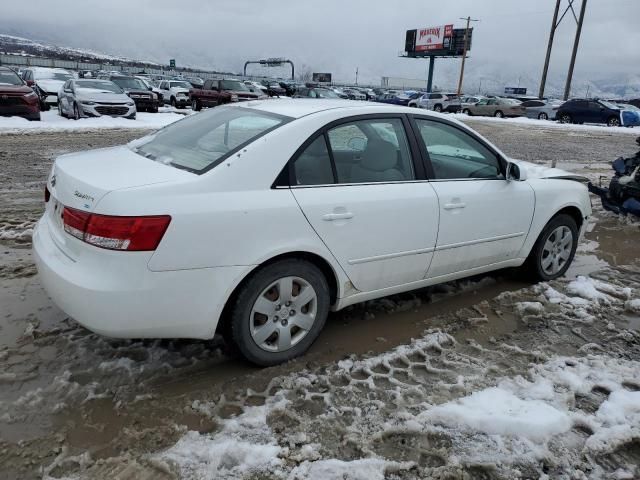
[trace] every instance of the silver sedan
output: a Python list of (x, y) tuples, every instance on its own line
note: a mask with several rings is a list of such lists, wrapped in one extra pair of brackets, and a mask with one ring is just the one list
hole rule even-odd
[(526, 108), (526, 117), (531, 118), (545, 120), (555, 120), (557, 111), (563, 102), (559, 100), (530, 100), (522, 102), (522, 106)]
[(58, 93), (58, 111), (61, 116), (77, 119), (85, 117), (98, 117), (103, 116), (122, 117), (132, 119), (136, 119), (136, 109), (134, 101), (125, 94), (123, 90), (112, 82), (107, 80), (71, 79), (66, 81)]

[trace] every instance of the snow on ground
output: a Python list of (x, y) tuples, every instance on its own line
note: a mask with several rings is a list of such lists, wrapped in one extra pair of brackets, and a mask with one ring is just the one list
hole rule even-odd
[(51, 132), (88, 130), (94, 130), (108, 128), (157, 129), (181, 119), (186, 115), (193, 112), (189, 109), (180, 110), (169, 108), (161, 108), (159, 113), (138, 112), (136, 120), (114, 117), (84, 118), (76, 121), (59, 116), (56, 108), (42, 113), (42, 121), (29, 121), (20, 117), (0, 117), (0, 134)]
[(452, 117), (464, 122), (501, 123), (517, 124), (530, 127), (543, 128), (549, 128), (571, 130), (582, 132), (619, 133), (625, 134), (640, 135), (640, 129), (635, 128), (617, 127), (609, 127), (603, 124), (564, 124), (556, 121), (532, 119), (525, 117), (503, 118), (476, 116), (471, 116), (462, 113), (458, 114), (450, 114)]
[[(269, 471), (267, 478), (298, 480), (306, 479), (463, 478), (550, 478), (573, 479), (637, 478), (640, 471), (633, 453), (640, 438), (640, 362), (617, 356), (607, 356), (594, 344), (587, 344), (574, 355), (561, 355), (500, 343), (485, 347), (472, 342), (470, 350), (444, 331), (430, 331), (422, 338), (379, 355), (363, 359), (347, 358), (319, 373), (304, 372), (276, 379), (264, 392), (246, 392), (250, 396), (264, 395), (265, 404), (246, 408), (239, 416), (222, 421), (222, 428), (214, 434), (187, 433), (176, 445), (153, 458), (178, 467), (180, 479), (247, 478)], [(579, 276), (574, 279), (531, 287), (530, 295), (538, 300), (511, 304), (512, 291), (502, 296), (502, 306), (519, 311), (527, 322), (557, 320), (551, 331), (566, 322), (579, 334), (581, 324), (606, 324), (603, 313), (636, 304), (638, 291), (601, 279)], [(620, 336), (631, 335), (608, 323), (606, 329)], [(223, 405), (209, 404), (205, 410), (210, 414)]]

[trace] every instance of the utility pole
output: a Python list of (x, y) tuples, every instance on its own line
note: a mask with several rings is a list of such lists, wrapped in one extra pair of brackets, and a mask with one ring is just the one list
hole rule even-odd
[(465, 63), (468, 47), (469, 28), (471, 20), (472, 21), (476, 22), (480, 20), (473, 19), (469, 16), (466, 18), (459, 18), (462, 20), (466, 20), (466, 27), (464, 39), (464, 47), (461, 66), (459, 82), (457, 92), (458, 95), (461, 95), (462, 91)]
[(563, 0), (557, 0), (554, 12), (549, 38), (548, 46), (543, 69), (542, 77), (540, 85), (539, 93), (539, 97), (541, 100), (544, 96), (544, 93), (548, 71), (550, 59), (555, 33), (557, 26), (557, 19), (561, 2)]
[(568, 100), (570, 94), (572, 78), (574, 69), (577, 52), (579, 44), (584, 17), (586, 8), (587, 0), (582, 0), (582, 4), (578, 21), (577, 22), (577, 28), (574, 43), (570, 65), (564, 93), (564, 100)]
[(359, 70), (357, 66), (355, 74), (355, 84), (357, 87), (358, 83), (358, 76)]

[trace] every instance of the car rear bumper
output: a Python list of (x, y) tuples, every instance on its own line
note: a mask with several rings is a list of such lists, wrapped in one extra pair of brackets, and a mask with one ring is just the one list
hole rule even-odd
[(225, 302), (231, 292), (250, 267), (226, 267), (157, 272), (149, 271), (147, 264), (152, 252), (118, 252), (101, 249), (83, 243), (70, 236), (67, 240), (82, 243), (82, 255), (72, 259), (56, 244), (48, 218), (44, 216), (37, 224), (33, 236), (33, 252), (40, 279), (44, 288), (55, 303), (73, 319), (95, 333), (116, 338), (212, 338)]

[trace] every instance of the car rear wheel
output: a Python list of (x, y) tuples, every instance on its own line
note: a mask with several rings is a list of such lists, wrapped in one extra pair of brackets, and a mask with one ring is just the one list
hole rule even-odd
[(621, 125), (620, 120), (618, 117), (612, 116), (607, 121), (607, 125), (611, 127), (617, 127)]
[(504, 113), (502, 111), (498, 110), (494, 113), (494, 115), (495, 117), (500, 118), (504, 118)]
[(324, 325), (329, 311), (330, 297), (328, 283), (321, 271), (314, 265), (303, 260), (289, 259), (268, 265), (254, 273), (240, 290), (233, 305), (230, 318), (230, 335), (233, 342), (243, 356), (251, 362), (261, 366), (270, 366), (285, 362), (303, 354), (317, 338)]
[(58, 102), (58, 112), (61, 117), (65, 117), (65, 113), (64, 115), (62, 107), (61, 105), (61, 102)]
[(573, 120), (570, 114), (566, 113), (564, 113), (560, 115), (560, 122), (566, 124), (572, 124), (573, 122)]
[(470, 110), (466, 108), (464, 109), (463, 109), (462, 113), (468, 115), (468, 116), (472, 116), (472, 114)]
[(202, 108), (202, 107), (199, 101), (195, 99), (193, 99), (192, 102), (192, 110), (196, 111), (200, 111)]
[(442, 112), (442, 105), (438, 104), (434, 106), (434, 111), (438, 112)]
[(578, 228), (575, 221), (570, 215), (562, 214), (556, 216), (546, 225), (535, 244), (524, 266), (534, 278), (545, 281), (552, 280), (561, 276), (567, 271), (574, 257), (578, 241)]
[(170, 102), (171, 107), (176, 108), (176, 101), (175, 97), (171, 97)]
[(538, 114), (538, 119), (543, 120), (548, 120), (548, 115), (544, 112), (542, 112)]
[(73, 111), (73, 119), (75, 120), (79, 120), (80, 118), (80, 113), (78, 105), (75, 103), (74, 102)]

